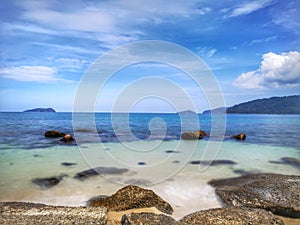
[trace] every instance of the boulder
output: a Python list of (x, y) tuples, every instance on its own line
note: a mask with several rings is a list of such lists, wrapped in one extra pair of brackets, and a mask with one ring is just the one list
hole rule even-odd
[(226, 208), (211, 209), (197, 212), (196, 212), (186, 216), (181, 219), (176, 225), (243, 225), (247, 224), (256, 225), (284, 225), (283, 221), (271, 213), (267, 211), (261, 209), (257, 209), (242, 207), (230, 207)]
[(194, 131), (184, 132), (181, 136), (182, 139), (185, 140), (197, 140), (201, 139), (205, 136), (207, 136), (207, 133), (204, 131), (200, 130), (198, 131)]
[(242, 206), (256, 208), (261, 208), (272, 212), (278, 215), (295, 218), (300, 218), (300, 176), (273, 174), (251, 174), (240, 177), (218, 180), (213, 180), (208, 183), (216, 187), (216, 192), (227, 206)]
[(172, 214), (173, 210), (170, 204), (165, 201), (157, 195), (151, 190), (146, 189), (133, 185), (129, 185), (117, 191), (116, 193), (109, 197), (103, 197), (95, 198), (91, 199), (88, 203), (89, 206), (94, 206), (94, 207), (98, 206), (105, 207), (112, 211), (119, 211), (131, 209), (140, 208), (155, 207), (162, 212), (168, 214)]
[(67, 135), (64, 135), (62, 139), (59, 140), (65, 142), (69, 142), (74, 141), (74, 139), (70, 134), (65, 134)]
[(245, 140), (246, 138), (246, 134), (245, 133), (242, 133), (232, 136), (234, 139), (239, 140)]
[(65, 135), (66, 134), (55, 130), (48, 130), (50, 131), (46, 131), (44, 135), (46, 136), (44, 137), (64, 137)]
[(123, 225), (167, 225), (175, 225), (176, 223), (175, 219), (169, 216), (161, 214), (148, 213), (144, 212), (146, 213), (136, 213), (126, 214), (122, 216), (121, 223)]

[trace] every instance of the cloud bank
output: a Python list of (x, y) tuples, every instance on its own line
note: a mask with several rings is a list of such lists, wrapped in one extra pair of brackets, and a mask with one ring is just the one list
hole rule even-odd
[(300, 52), (296, 51), (291, 51), (287, 53), (276, 54), (272, 52), (267, 53), (263, 55), (261, 63), (259, 69), (242, 74), (235, 80), (233, 84), (239, 88), (248, 89), (278, 88), (283, 88), (296, 87), (300, 86)]

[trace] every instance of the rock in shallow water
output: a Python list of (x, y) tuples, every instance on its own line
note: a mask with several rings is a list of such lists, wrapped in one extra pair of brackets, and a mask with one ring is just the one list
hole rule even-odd
[(146, 189), (133, 185), (129, 185), (119, 190), (111, 196), (106, 198), (101, 197), (96, 199), (95, 198), (91, 199), (88, 203), (89, 206), (98, 206), (105, 207), (112, 211), (119, 211), (137, 208), (155, 207), (162, 212), (169, 214), (173, 214), (173, 210), (170, 204), (165, 201), (157, 195), (151, 190)]
[(95, 176), (103, 174), (114, 174), (116, 175), (125, 173), (129, 171), (129, 170), (125, 168), (107, 167), (98, 167), (90, 169), (77, 173), (74, 177), (74, 179), (78, 179), (78, 180), (82, 181), (92, 176)]
[(49, 130), (51, 131), (46, 131), (45, 133), (45, 137), (61, 137), (65, 136), (65, 133), (60, 132), (55, 130)]
[(199, 130), (200, 131), (195, 131), (185, 132), (181, 135), (181, 139), (186, 140), (196, 140), (201, 139), (205, 136), (207, 136), (207, 133), (205, 131)]
[(242, 206), (265, 209), (279, 215), (296, 218), (300, 218), (300, 176), (273, 174), (250, 174), (242, 177), (210, 181), (209, 184), (210, 184), (216, 187), (216, 192), (227, 206)]
[(121, 222), (122, 225), (174, 225), (177, 223), (176, 222), (172, 217), (161, 214), (147, 213), (130, 213), (132, 214), (127, 214), (123, 215)]
[(271, 213), (261, 209), (257, 209), (241, 207), (229, 207), (227, 208), (223, 208), (206, 210), (193, 213), (182, 218), (176, 225), (285, 225), (279, 218), (275, 216)]
[(43, 189), (46, 189), (51, 188), (57, 185), (66, 175), (59, 175), (61, 176), (56, 176), (44, 178), (38, 178), (32, 179), (32, 183), (36, 184), (38, 186)]

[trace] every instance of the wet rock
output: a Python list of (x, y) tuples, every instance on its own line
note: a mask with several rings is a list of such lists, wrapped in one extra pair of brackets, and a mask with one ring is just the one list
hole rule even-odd
[(90, 169), (77, 173), (74, 177), (74, 178), (82, 181), (92, 176), (95, 176), (103, 174), (114, 174), (116, 175), (125, 173), (129, 171), (129, 170), (124, 168), (108, 167), (98, 167)]
[(246, 134), (245, 133), (242, 133), (232, 136), (234, 139), (239, 140), (245, 140), (246, 138)]
[(138, 162), (138, 165), (146, 165), (146, 163), (144, 162)]
[(25, 224), (31, 225), (40, 224), (67, 224), (83, 224), (90, 225), (95, 224), (102, 225), (106, 225), (108, 217), (106, 208), (100, 208), (74, 207), (52, 206), (42, 204), (19, 202), (0, 202), (0, 225)]
[(51, 131), (46, 131), (44, 135), (46, 136), (44, 137), (54, 137), (52, 138), (57, 137), (64, 137), (65, 135), (66, 134), (55, 130), (49, 130)]
[(199, 130), (200, 131), (195, 131), (185, 132), (181, 135), (181, 139), (186, 140), (196, 140), (201, 139), (205, 136), (207, 136), (207, 133), (205, 131)]
[(62, 139), (59, 140), (65, 142), (70, 142), (74, 141), (74, 139), (70, 134), (65, 134), (67, 135), (64, 135)]
[(61, 165), (64, 166), (68, 167), (71, 166), (77, 165), (77, 163), (66, 162), (62, 162)]
[(129, 185), (117, 191), (116, 193), (109, 197), (105, 198), (92, 199), (88, 203), (89, 206), (98, 206), (105, 207), (112, 211), (119, 211), (138, 208), (156, 207), (160, 211), (168, 214), (172, 214), (173, 210), (170, 204), (165, 201), (157, 195), (151, 190), (146, 189), (133, 185)]
[(46, 189), (51, 188), (57, 185), (66, 175), (62, 175), (60, 176), (56, 176), (44, 178), (38, 178), (32, 179), (32, 183), (33, 183), (43, 189)]
[(240, 177), (218, 180), (213, 180), (208, 183), (216, 187), (216, 192), (227, 206), (242, 206), (265, 209), (278, 215), (296, 218), (300, 218), (300, 176), (273, 174), (251, 174)]
[(261, 209), (257, 209), (241, 207), (230, 207), (226, 208), (212, 209), (196, 212), (182, 218), (176, 225), (247, 225), (245, 224), (254, 225), (284, 225), (284, 223), (277, 217), (271, 213), (267, 211)]
[(218, 166), (219, 165), (236, 165), (237, 163), (231, 160), (221, 160), (207, 161), (203, 160), (203, 161), (194, 160), (196, 161), (191, 161), (190, 164), (199, 165), (199, 164), (204, 165)]
[(161, 214), (147, 213), (133, 213), (129, 214), (126, 214), (122, 216), (121, 223), (123, 225), (175, 225), (176, 222), (172, 217)]

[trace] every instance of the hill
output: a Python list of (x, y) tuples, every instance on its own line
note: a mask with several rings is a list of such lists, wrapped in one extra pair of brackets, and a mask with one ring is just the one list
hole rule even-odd
[(239, 104), (233, 106), (228, 108), (226, 112), (228, 113), (243, 114), (300, 114), (300, 95), (293, 95), (295, 96), (275, 97), (260, 99), (255, 100)]
[(221, 107), (214, 109), (210, 110), (206, 110), (201, 113), (206, 114), (211, 113), (218, 114), (222, 114), (226, 113), (226, 109), (228, 108), (225, 107)]
[(33, 108), (35, 109), (31, 109), (23, 111), (24, 112), (57, 112), (52, 108)]

